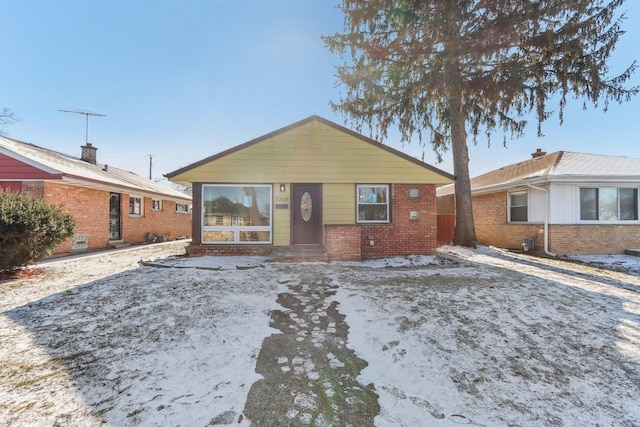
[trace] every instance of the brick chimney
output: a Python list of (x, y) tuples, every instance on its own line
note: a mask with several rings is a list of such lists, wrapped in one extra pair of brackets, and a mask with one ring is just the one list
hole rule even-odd
[(542, 151), (541, 148), (537, 148), (536, 152), (532, 153), (531, 154), (531, 155), (533, 159), (541, 157), (546, 155), (547, 153)]
[(85, 146), (81, 146), (82, 151), (81, 156), (81, 160), (94, 164), (96, 164), (97, 160), (97, 158), (96, 154), (97, 148), (92, 146), (92, 144), (87, 142)]

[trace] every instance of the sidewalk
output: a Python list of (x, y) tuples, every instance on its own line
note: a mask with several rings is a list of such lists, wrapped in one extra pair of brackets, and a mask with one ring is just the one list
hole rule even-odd
[(133, 251), (157, 247), (178, 246), (187, 246), (191, 241), (191, 239), (187, 239), (183, 240), (178, 240), (155, 243), (136, 244), (129, 246), (118, 248), (98, 250), (78, 253), (53, 255), (33, 264), (37, 266), (41, 266), (58, 262), (74, 260), (95, 257), (99, 257), (115, 253), (122, 252)]

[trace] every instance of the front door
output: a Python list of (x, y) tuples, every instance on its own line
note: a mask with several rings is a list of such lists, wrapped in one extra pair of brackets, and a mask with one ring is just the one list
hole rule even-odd
[(292, 207), (292, 244), (321, 244), (322, 240), (322, 188), (321, 184), (292, 184), (292, 199), (291, 203)]
[(110, 193), (109, 212), (109, 240), (120, 240), (121, 236), (120, 228), (121, 224), (121, 195), (117, 193)]

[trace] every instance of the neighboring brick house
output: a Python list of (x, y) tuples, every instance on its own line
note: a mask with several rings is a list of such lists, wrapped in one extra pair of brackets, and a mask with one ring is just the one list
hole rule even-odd
[(76, 234), (70, 239), (54, 249), (55, 254), (93, 250), (131, 243), (143, 243), (156, 237), (156, 241), (189, 237), (191, 230), (191, 197), (167, 186), (124, 170), (97, 163), (96, 148), (89, 143), (81, 147), (81, 158), (71, 156), (23, 142), (0, 136), (0, 188), (41, 198), (73, 216), (77, 223)]
[(319, 247), (325, 249), (330, 259), (358, 259), (372, 257), (435, 253), (436, 247), (436, 186), (453, 182), (453, 176), (423, 162), (320, 117), (313, 116), (165, 175), (172, 181), (192, 186), (194, 199), (192, 241), (186, 252), (190, 254), (268, 254), (275, 248)]
[[(613, 254), (640, 247), (640, 227), (638, 193), (640, 189), (640, 159), (559, 151), (547, 154), (538, 149), (529, 160), (506, 166), (471, 179), (473, 213), (477, 239), (480, 244), (512, 249), (527, 247), (533, 242), (537, 251), (546, 251), (552, 254)], [(438, 188), (439, 206), (449, 205), (446, 201), (453, 198), (453, 185)]]

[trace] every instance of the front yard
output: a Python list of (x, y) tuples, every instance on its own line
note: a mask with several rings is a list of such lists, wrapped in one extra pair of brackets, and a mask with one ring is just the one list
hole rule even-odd
[[(640, 425), (640, 277), (483, 248), (473, 251), (446, 247), (443, 258), (419, 257), (352, 263), (310, 264), (271, 264), (260, 258), (185, 258), (169, 256), (180, 252), (180, 246), (163, 245), (43, 265), (44, 275), (0, 284), (0, 425), (268, 425), (278, 419), (282, 425), (371, 425), (386, 426), (449, 425)], [(136, 266), (139, 259), (154, 261), (154, 266)]]

